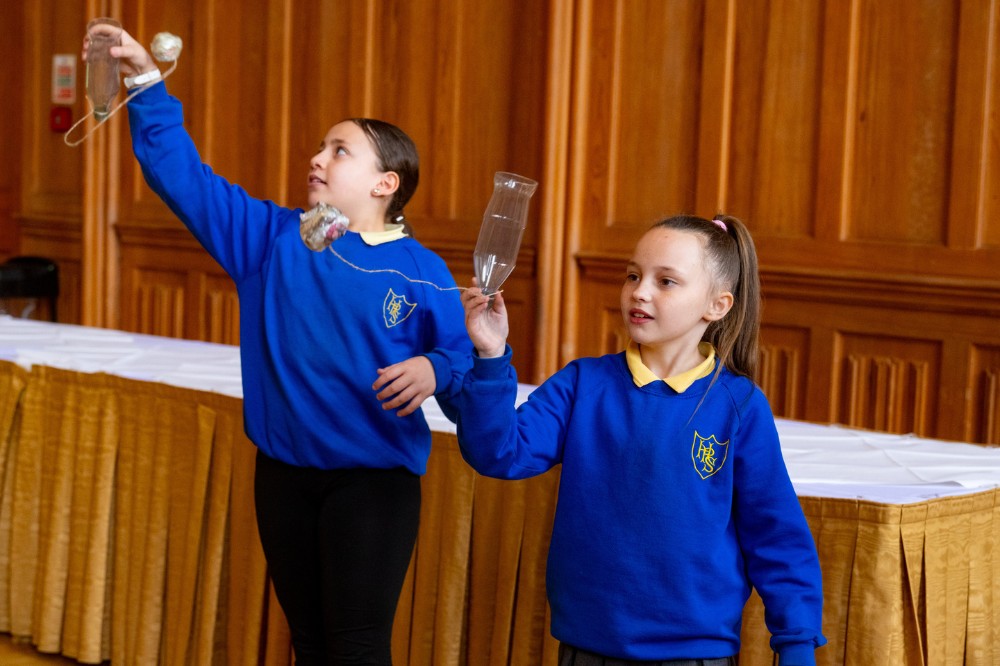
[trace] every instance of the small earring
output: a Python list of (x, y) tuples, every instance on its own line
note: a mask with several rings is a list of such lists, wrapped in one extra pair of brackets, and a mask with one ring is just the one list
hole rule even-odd
[(378, 188), (373, 188), (372, 193), (373, 196), (378, 196), (380, 192), (380, 189)]

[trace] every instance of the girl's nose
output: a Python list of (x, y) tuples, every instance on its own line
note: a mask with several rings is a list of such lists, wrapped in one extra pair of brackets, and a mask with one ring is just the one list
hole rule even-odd
[(641, 280), (634, 284), (632, 295), (633, 299), (640, 301), (645, 301), (649, 299), (649, 286), (645, 280)]
[(325, 155), (327, 151), (321, 150), (312, 156), (309, 163), (311, 168), (324, 168), (326, 160)]

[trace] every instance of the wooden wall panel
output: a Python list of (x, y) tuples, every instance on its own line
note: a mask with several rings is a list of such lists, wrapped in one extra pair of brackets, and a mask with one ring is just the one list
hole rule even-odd
[(833, 360), (835, 386), (839, 387), (834, 408), (836, 422), (867, 429), (901, 433), (912, 432), (925, 437), (933, 436), (936, 431), (937, 402), (936, 397), (940, 374), (940, 344), (931, 341), (871, 335), (841, 334), (838, 343), (838, 355)]
[(973, 348), (970, 377), (968, 392), (972, 397), (968, 404), (966, 416), (966, 431), (962, 438), (971, 441), (1000, 445), (1000, 345), (978, 345)]
[(694, 209), (697, 182), (699, 104), (696, 92), (703, 84), (701, 54), (704, 3), (618, 0), (614, 2), (580, 2), (577, 24), (578, 43), (575, 53), (577, 72), (575, 106), (570, 171), (571, 186), (569, 216), (575, 238), (569, 242), (576, 251), (612, 254), (630, 253), (635, 240), (650, 223), (667, 212)]
[[(633, 7), (631, 2), (595, 3), (592, 20), (599, 25), (608, 22), (594, 43), (594, 79), (590, 82), (593, 98), (591, 122), (608, 121), (608, 144), (592, 146), (605, 154), (586, 154), (594, 181), (594, 208), (586, 207), (584, 212), (602, 216), (593, 218), (594, 226), (589, 226), (601, 244), (612, 238), (616, 244), (629, 236), (637, 221), (642, 226), (662, 212), (685, 204), (690, 205), (695, 190), (694, 171), (689, 167), (698, 155), (691, 128), (697, 124), (697, 105), (692, 103), (690, 92), (698, 85), (701, 73), (698, 44), (701, 35), (702, 7), (695, 3), (653, 1)], [(657, 49), (649, 49), (650, 40), (658, 40), (666, 29), (672, 38)], [(656, 144), (649, 144), (652, 137), (658, 139)]]
[[(121, 20), (126, 29), (139, 41), (148, 47), (155, 33), (165, 31), (181, 36), (184, 41), (177, 68), (167, 80), (170, 93), (187, 103), (195, 104), (195, 99), (205, 103), (203, 97), (195, 96), (194, 87), (196, 78), (202, 76), (208, 64), (204, 56), (204, 48), (195, 37), (191, 28), (195, 22), (190, 2), (175, 2), (165, 3), (143, 2), (139, 3), (127, 3)], [(116, 173), (120, 178), (117, 226), (129, 228), (142, 222), (151, 227), (181, 229), (174, 217), (145, 184), (138, 165), (132, 154), (127, 119), (117, 128), (120, 138), (120, 150), (116, 157)], [(187, 126), (203, 154), (206, 147), (203, 115), (186, 109)], [(159, 62), (162, 71), (166, 72), (169, 66)]]
[[(23, 67), (0, 67), (0, 89), (8, 92), (9, 103), (5, 107), (5, 125), (15, 127), (18, 131), (0, 131), (0, 154), (6, 157), (0, 161), (0, 259), (19, 252), (19, 225), (15, 219), (20, 203), (21, 166), (20, 162), (22, 135), (20, 131), (24, 104), (10, 92), (23, 89)], [(7, 36), (0, 44), (0, 63), (23, 63), (24, 36), (22, 31), (16, 28), (7, 31)], [(14, 3), (5, 9), (5, 24), (12, 26), (24, 25), (24, 3)]]
[(847, 110), (852, 116), (847, 142), (853, 142), (845, 219), (841, 220), (843, 237), (848, 240), (885, 242), (894, 245), (940, 245), (946, 240), (950, 146), (953, 129), (958, 4), (934, 2), (906, 3), (862, 2), (858, 23), (852, 28), (858, 31), (857, 80), (853, 81), (855, 106)]
[[(962, 32), (959, 46), (957, 103), (959, 111), (955, 127), (977, 130), (957, 133), (956, 152), (959, 160), (955, 160), (967, 177), (955, 181), (953, 187), (953, 216), (951, 222), (969, 231), (952, 244), (996, 251), (1000, 248), (1000, 143), (998, 136), (1000, 129), (1000, 45), (996, 42), (1000, 25), (1000, 7), (995, 3), (962, 3)], [(957, 201), (965, 204), (957, 207)]]
[[(31, 57), (25, 60), (23, 98), (24, 119), (21, 168), (22, 195), (21, 200), (21, 215), (30, 219), (56, 218), (78, 222), (81, 212), (83, 152), (66, 147), (62, 134), (49, 130), (49, 113), (51, 106), (51, 71), (52, 55), (59, 53), (79, 55), (87, 21), (83, 6), (78, 4), (65, 6), (52, 0), (25, 4), (26, 20), (33, 30), (24, 35), (26, 49)], [(84, 116), (87, 108), (83, 93), (78, 95), (78, 101), (74, 109), (74, 120)], [(85, 79), (85, 67), (79, 67), (78, 80), (82, 86)]]
[(609, 261), (597, 254), (582, 254), (578, 256), (577, 266), (581, 272), (582, 278), (579, 289), (586, 296), (578, 303), (580, 320), (588, 323), (577, 331), (579, 344), (593, 351), (589, 355), (597, 355), (622, 351), (627, 340), (620, 309), (620, 299), (621, 287), (625, 277), (624, 262)]
[[(1000, 221), (989, 214), (994, 113), (997, 9), (987, 2), (955, 3), (874, 3), (860, 0), (849, 3), (826, 3), (821, 12), (817, 3), (742, 4), (736, 8), (733, 129), (721, 126), (715, 131), (732, 134), (730, 181), (721, 207), (745, 218), (753, 230), (763, 262), (778, 266), (810, 266), (812, 257), (823, 256), (827, 268), (890, 272), (919, 278), (932, 263), (936, 274), (972, 279), (990, 276), (990, 267), (1000, 260), (995, 242)], [(800, 78), (796, 85), (778, 85), (773, 94), (767, 85), (789, 60), (763, 59), (799, 38), (793, 30), (777, 31), (775, 26), (792, 24), (807, 35), (797, 54), (815, 79)], [(783, 165), (772, 169), (774, 143), (786, 151)], [(773, 101), (774, 94), (796, 100), (784, 113)], [(910, 56), (912, 43), (922, 43), (919, 55)], [(789, 204), (813, 200), (814, 209)], [(772, 16), (765, 31), (761, 9)], [(753, 127), (763, 132), (755, 140)]]
[(227, 275), (199, 273), (196, 291), (199, 330), (192, 337), (209, 342), (238, 345), (240, 340), (239, 325), (239, 300)]
[[(720, 208), (753, 224), (755, 230), (786, 238), (814, 236), (819, 192), (820, 136), (824, 23), (823, 3), (785, 0), (771, 3), (769, 12), (752, 11), (752, 6), (736, 13), (734, 71), (731, 109), (732, 119), (730, 150), (726, 156), (728, 171), (722, 177), (727, 184)], [(725, 35), (710, 41), (711, 48), (725, 50)], [(715, 94), (725, 96), (723, 88)]]
[[(912, 291), (913, 301), (900, 286), (890, 297), (891, 287), (873, 280), (869, 286), (834, 276), (822, 280), (765, 272), (764, 281), (770, 288), (765, 300), (763, 336), (765, 372), (761, 382), (779, 415), (821, 422), (834, 422), (894, 432), (915, 432), (924, 436), (985, 443), (991, 442), (996, 405), (991, 402), (991, 377), (998, 363), (1000, 301), (982, 300), (976, 289), (939, 288), (949, 296), (935, 299), (934, 290)], [(783, 413), (776, 392), (770, 388), (766, 349), (773, 345), (798, 349), (800, 357), (807, 358), (803, 410), (795, 414)], [(799, 336), (790, 336), (784, 329), (801, 329)]]
[[(5, 148), (0, 187), (0, 247), (4, 253), (38, 255), (53, 259), (59, 265), (61, 294), (58, 308), (60, 321), (78, 322), (80, 318), (83, 174), (84, 152), (64, 145), (63, 134), (50, 130), (52, 57), (56, 54), (79, 54), (87, 20), (84, 6), (80, 4), (63, 5), (52, 0), (41, 0), (31, 3), (15, 3), (16, 7), (5, 8), (5, 18), (24, 29), (13, 28), (10, 46), (21, 45), (21, 54), (9, 53), (3, 60), (0, 78), (12, 87), (4, 90), (21, 93), (2, 126), (0, 145)], [(80, 63), (77, 70), (77, 80), (81, 87), (71, 111), (74, 123), (88, 112), (82, 89), (86, 69)], [(5, 214), (17, 220), (17, 231), (8, 237), (2, 225)], [(2, 187), (20, 187), (15, 197), (4, 203)], [(76, 136), (82, 135), (85, 128), (80, 127)]]
[(135, 271), (130, 279), (136, 284), (132, 292), (134, 301), (136, 332), (161, 335), (172, 337), (184, 337), (185, 327), (185, 292), (186, 270), (169, 271), (152, 269), (143, 271)]
[(127, 323), (124, 330), (228, 344), (238, 344), (238, 305), (233, 284), (228, 277), (180, 224), (174, 221), (175, 226), (158, 229), (148, 226), (123, 226), (119, 228), (122, 252), (121, 267), (121, 320)]
[(794, 419), (803, 419), (805, 414), (807, 381), (810, 345), (810, 331), (806, 327), (772, 326), (764, 325), (762, 332), (760, 375), (758, 382), (769, 401), (772, 409), (776, 416)]

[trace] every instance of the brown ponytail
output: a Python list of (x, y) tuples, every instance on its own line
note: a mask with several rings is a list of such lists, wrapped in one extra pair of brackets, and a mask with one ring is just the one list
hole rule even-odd
[(703, 337), (715, 347), (720, 364), (732, 372), (757, 382), (759, 360), (760, 302), (760, 286), (757, 257), (753, 240), (746, 226), (737, 218), (726, 215), (718, 215), (712, 220), (690, 215), (680, 215), (662, 220), (653, 226), (697, 233), (705, 239), (705, 255), (717, 286), (732, 293), (735, 300), (731, 309), (722, 319), (710, 323)]

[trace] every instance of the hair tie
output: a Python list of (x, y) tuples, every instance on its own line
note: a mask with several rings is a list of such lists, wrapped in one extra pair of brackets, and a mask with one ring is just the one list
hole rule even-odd
[(724, 221), (720, 219), (716, 218), (710, 221), (721, 228), (724, 232), (728, 233), (728, 228)]

